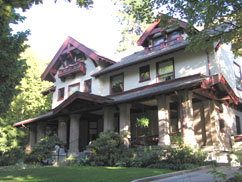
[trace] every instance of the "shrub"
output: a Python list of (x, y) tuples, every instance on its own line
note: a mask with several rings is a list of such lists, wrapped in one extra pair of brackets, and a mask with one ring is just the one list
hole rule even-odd
[(105, 166), (115, 166), (116, 163), (118, 163), (122, 162), (122, 158), (127, 157), (125, 156), (130, 156), (130, 154), (127, 150), (126, 146), (124, 144), (124, 137), (116, 132), (109, 131), (105, 133), (101, 133), (99, 138), (93, 141), (87, 148), (90, 151), (88, 161), (90, 165)]
[(36, 144), (34, 146), (31, 152), (27, 156), (25, 161), (28, 163), (41, 163), (45, 160), (51, 160), (53, 150), (54, 150), (55, 145), (63, 146), (63, 144), (56, 135), (52, 136), (48, 136), (44, 138), (43, 138)]

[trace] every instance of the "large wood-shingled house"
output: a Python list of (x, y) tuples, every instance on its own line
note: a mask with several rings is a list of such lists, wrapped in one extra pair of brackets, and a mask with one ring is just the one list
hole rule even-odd
[[(25, 126), (29, 128), (29, 148), (47, 134), (56, 133), (66, 145), (68, 152), (78, 154), (85, 149), (89, 142), (97, 138), (100, 132), (111, 130), (119, 132), (126, 131), (131, 133), (127, 141), (127, 145), (171, 145), (171, 136), (175, 134), (183, 135), (185, 143), (201, 147), (211, 153), (211, 158), (215, 158), (217, 152), (231, 150), (231, 135), (241, 134), (241, 124), (242, 116), (241, 103), (242, 93), (241, 70), (241, 58), (235, 58), (230, 44), (214, 43), (214, 47), (208, 51), (188, 52), (183, 51), (188, 44), (185, 37), (189, 36), (186, 32), (186, 23), (182, 22), (178, 26), (164, 29), (159, 27), (159, 21), (152, 23), (139, 39), (137, 48), (130, 54), (115, 60), (110, 59), (101, 55), (70, 37), (67, 38), (42, 75), (40, 79), (53, 82), (53, 86), (42, 92), (44, 95), (53, 93), (52, 109), (45, 114), (13, 124), (17, 127)], [(149, 125), (147, 129), (137, 128), (136, 119), (142, 117), (149, 118)]]

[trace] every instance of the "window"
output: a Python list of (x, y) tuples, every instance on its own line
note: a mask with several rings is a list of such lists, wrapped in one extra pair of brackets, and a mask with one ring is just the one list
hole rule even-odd
[(241, 128), (240, 121), (240, 117), (236, 116), (236, 123), (237, 135), (241, 134)]
[(174, 70), (173, 61), (174, 63), (173, 59), (168, 59), (168, 60), (157, 63), (157, 81), (160, 82), (169, 80), (174, 79)]
[(69, 86), (68, 95), (70, 96), (71, 95), (75, 92), (80, 90), (80, 83), (76, 83), (78, 84), (74, 84)]
[(112, 95), (113, 94), (123, 92), (124, 88), (124, 75), (122, 74), (118, 74), (120, 75), (112, 76), (110, 80), (111, 87), (110, 85), (111, 89), (110, 91)]
[(65, 99), (64, 98), (64, 87), (59, 89), (58, 90), (58, 101)]
[(238, 64), (234, 62), (234, 71), (236, 82), (236, 86), (237, 88), (242, 90), (241, 75), (241, 68), (239, 64), (238, 66)]
[(139, 68), (140, 82), (150, 80), (150, 66), (148, 65), (144, 66), (143, 66)]
[(225, 123), (224, 119), (219, 119), (219, 128), (220, 132), (225, 132)]
[(88, 81), (87, 79), (84, 83), (84, 92), (90, 93), (91, 91), (91, 82), (92, 84), (91, 80), (92, 81), (90, 78)]

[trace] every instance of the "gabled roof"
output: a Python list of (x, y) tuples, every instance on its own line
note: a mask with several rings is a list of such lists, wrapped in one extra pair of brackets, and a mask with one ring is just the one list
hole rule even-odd
[(61, 59), (61, 55), (68, 53), (75, 49), (78, 49), (88, 57), (97, 63), (99, 61), (104, 61), (110, 64), (114, 64), (115, 62), (105, 57), (98, 54), (91, 49), (80, 43), (71, 37), (69, 35), (65, 41), (56, 54), (41, 76), (41, 79), (53, 82), (55, 81), (52, 74), (56, 71), (61, 64), (60, 57)]
[[(159, 27), (159, 23), (161, 22), (162, 15), (160, 15), (160, 18), (151, 24), (147, 29), (142, 35), (139, 39), (137, 43), (138, 43), (139, 46), (144, 46), (145, 43), (147, 39), (151, 34), (155, 33), (155, 31), (162, 31), (166, 29), (162, 29)], [(179, 21), (178, 26), (184, 29), (186, 26), (186, 22), (184, 22), (174, 18), (172, 18), (171, 21)], [(171, 25), (166, 28), (169, 28), (174, 25)], [(177, 25), (176, 22), (175, 25)]]

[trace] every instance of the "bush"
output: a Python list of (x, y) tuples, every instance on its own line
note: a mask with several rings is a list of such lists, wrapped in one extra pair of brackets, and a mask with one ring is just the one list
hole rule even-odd
[(90, 152), (89, 153), (88, 163), (91, 165), (104, 166), (115, 166), (117, 162), (118, 163), (125, 162), (126, 164), (125, 160), (130, 157), (130, 154), (124, 144), (124, 137), (116, 132), (109, 131), (105, 133), (101, 133), (99, 138), (93, 141), (87, 148)]
[(55, 145), (63, 146), (63, 144), (56, 135), (52, 136), (51, 136), (43, 138), (36, 144), (34, 146), (31, 152), (27, 156), (25, 161), (28, 163), (41, 163), (45, 160), (49, 160), (50, 162), (52, 155), (52, 153), (54, 149)]

